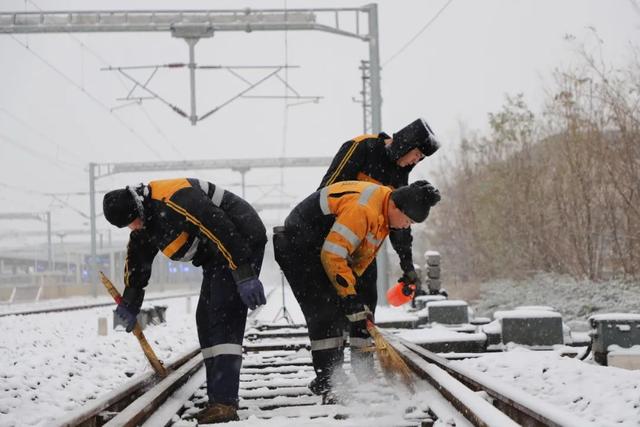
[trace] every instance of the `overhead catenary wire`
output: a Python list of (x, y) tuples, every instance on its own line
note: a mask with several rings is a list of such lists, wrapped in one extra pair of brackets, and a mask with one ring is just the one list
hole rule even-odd
[(454, 0), (448, 0), (438, 11), (432, 18), (428, 20), (426, 24), (410, 39), (397, 51), (392, 55), (388, 59), (382, 63), (382, 67), (387, 65), (400, 55), (412, 44), (434, 23), (453, 1)]
[(69, 167), (64, 167), (64, 163), (67, 166), (76, 166), (76, 165), (57, 159), (46, 154), (43, 154), (40, 150), (36, 150), (0, 132), (0, 140), (5, 142), (10, 145), (21, 150), (34, 157), (54, 165), (54, 166), (67, 173), (73, 173), (67, 168)]
[(58, 68), (32, 49), (26, 44), (10, 33), (11, 38), (60, 76), (66, 81), (84, 94), (95, 103), (99, 106), (133, 135), (160, 160), (164, 160), (158, 151), (149, 143), (134, 129), (117, 115), (110, 110), (111, 109), (99, 99), (68, 76)]
[[(162, 138), (165, 142), (182, 160), (186, 160), (186, 158), (178, 148), (171, 142), (166, 134), (152, 118), (144, 106), (140, 103), (136, 103), (136, 104), (147, 120), (154, 129)], [(89, 53), (105, 66), (112, 67), (112, 64), (96, 51), (88, 46), (85, 42), (73, 34), (67, 33), (70, 38), (79, 44), (81, 48)], [(128, 86), (123, 79), (121, 75), (116, 74), (118, 81), (124, 88), (128, 88)], [(44, 11), (33, 0), (25, 0), (25, 5), (27, 1), (40, 11)], [(84, 82), (84, 61), (82, 70), (83, 76), (83, 84)]]
[[(6, 188), (6, 189), (23, 193), (37, 195), (51, 198), (50, 199), (48, 207), (54, 206), (54, 202), (57, 202), (65, 206), (87, 220), (90, 216), (84, 211), (72, 205), (68, 200), (69, 197), (78, 195), (85, 196), (90, 193), (80, 191), (76, 192), (58, 193), (54, 193), (36, 190), (30, 188), (8, 184), (4, 182), (0, 182), (0, 187)], [(100, 194), (107, 193), (103, 189), (95, 192)], [(66, 196), (66, 200), (62, 198)]]
[[(43, 193), (32, 189), (17, 186), (1, 182), (0, 181), (0, 186), (10, 190), (17, 191), (24, 193), (34, 194), (39, 195), (43, 195)], [(22, 201), (20, 203), (27, 205), (29, 210), (35, 211), (40, 210), (44, 210), (31, 203)], [(15, 198), (11, 198), (11, 203), (12, 208), (15, 208), (16, 202)]]
[[(0, 111), (6, 115), (22, 125), (36, 134), (45, 141), (55, 145), (56, 149), (74, 157), (80, 160), (80, 156), (73, 151), (67, 149), (62, 145), (55, 141), (50, 137), (44, 133), (40, 131), (31, 125), (26, 121), (10, 111), (6, 107), (0, 106)], [(64, 162), (70, 165), (77, 166), (82, 166), (81, 163), (74, 164), (70, 162)]]

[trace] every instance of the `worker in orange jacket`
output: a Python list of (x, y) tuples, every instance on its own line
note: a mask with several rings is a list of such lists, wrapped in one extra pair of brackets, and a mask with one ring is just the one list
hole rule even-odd
[(390, 229), (402, 229), (426, 219), (430, 210), (440, 199), (439, 191), (426, 181), (418, 181), (394, 190), (388, 187), (361, 181), (344, 181), (327, 186), (313, 193), (295, 207), (286, 219), (284, 227), (276, 227), (274, 234), (275, 257), (291, 286), (305, 316), (311, 343), (312, 358), (316, 377), (309, 386), (313, 393), (323, 395), (324, 401), (331, 400), (333, 382), (332, 375), (342, 362), (344, 317), (350, 324), (350, 343), (352, 354), (372, 345), (366, 326), (366, 319), (373, 320), (372, 312), (364, 298), (369, 282), (359, 282), (359, 278), (374, 259)]

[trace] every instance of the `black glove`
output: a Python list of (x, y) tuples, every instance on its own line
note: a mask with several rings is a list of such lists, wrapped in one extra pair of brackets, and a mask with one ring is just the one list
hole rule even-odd
[(252, 310), (256, 308), (257, 306), (266, 304), (266, 299), (261, 281), (256, 277), (252, 277), (237, 284), (239, 294), (244, 304)]
[(417, 288), (421, 283), (421, 281), (415, 270), (410, 270), (404, 272), (402, 277), (398, 279), (398, 282), (401, 282), (407, 285), (416, 285)]
[(350, 328), (349, 333), (351, 338), (356, 337), (364, 339), (369, 338), (370, 336), (367, 326), (367, 322), (373, 323), (373, 314), (369, 313), (366, 319), (360, 320), (354, 322), (350, 322)]
[(411, 270), (409, 271), (405, 271), (402, 277), (398, 279), (398, 282), (403, 283), (402, 293), (406, 296), (412, 295), (416, 290), (420, 288), (421, 281), (415, 270)]
[(239, 266), (231, 272), (233, 278), (236, 283), (241, 300), (246, 306), (252, 310), (261, 305), (266, 304), (266, 299), (263, 286), (251, 264), (247, 263)]
[(141, 288), (126, 287), (123, 293), (122, 298), (116, 309), (116, 314), (126, 323), (126, 332), (131, 332), (135, 326), (136, 322), (136, 318), (140, 310), (144, 297), (145, 291)]
[(430, 289), (429, 291), (429, 295), (440, 295), (446, 297), (448, 297), (448, 293), (443, 289), (434, 290)]
[(137, 317), (137, 313), (135, 313), (125, 306), (126, 305), (119, 304), (116, 309), (116, 313), (125, 324), (126, 332), (131, 332), (134, 328), (136, 323)]
[(357, 295), (349, 295), (342, 300), (342, 305), (343, 311), (345, 315), (350, 322), (353, 322), (361, 320), (365, 320), (368, 318), (372, 318), (372, 314), (368, 307), (362, 303)]
[(350, 323), (350, 335), (365, 339), (370, 337), (367, 327), (367, 321), (373, 322), (373, 315), (367, 306), (361, 302), (357, 295), (350, 295), (343, 299), (343, 310)]

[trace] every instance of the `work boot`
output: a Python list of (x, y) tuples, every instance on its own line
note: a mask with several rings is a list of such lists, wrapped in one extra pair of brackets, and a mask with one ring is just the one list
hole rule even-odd
[(322, 405), (333, 405), (342, 404), (341, 400), (334, 391), (330, 390), (329, 391), (322, 394)]
[(331, 386), (328, 378), (316, 376), (309, 384), (308, 387), (314, 395), (322, 395), (326, 393), (331, 390)]
[(219, 403), (211, 403), (197, 414), (196, 413), (195, 418), (199, 424), (208, 424), (223, 423), (231, 421), (238, 421), (239, 419), (236, 408), (231, 405), (227, 405)]

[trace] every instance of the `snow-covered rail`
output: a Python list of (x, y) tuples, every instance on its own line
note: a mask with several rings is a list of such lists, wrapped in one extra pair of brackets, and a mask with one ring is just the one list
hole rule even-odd
[[(144, 375), (125, 384), (92, 403), (73, 413), (59, 422), (59, 426), (102, 426), (115, 415), (119, 413), (146, 394), (151, 389), (163, 383), (154, 372), (149, 372)], [(188, 378), (187, 371), (191, 373), (202, 364), (202, 360), (199, 348), (194, 348), (173, 362), (165, 366), (171, 373), (168, 378), (176, 381), (176, 374), (180, 372), (180, 378), (173, 384), (173, 388), (166, 387), (166, 381), (163, 387), (169, 392), (177, 387)]]
[(402, 339), (396, 341), (390, 337), (394, 342), (394, 346), (401, 354), (416, 374), (428, 381), (451, 399), (448, 399), (476, 425), (496, 425), (491, 422), (485, 422), (477, 417), (482, 413), (476, 411), (463, 401), (459, 401), (459, 397), (465, 395), (469, 391), (475, 393), (484, 393), (496, 408), (522, 426), (581, 426), (580, 422), (572, 415), (531, 395), (507, 385), (492, 381), (478, 372), (455, 367), (447, 360), (417, 345)]
[[(388, 335), (389, 341), (402, 355), (418, 378), (414, 393), (410, 393), (404, 386), (391, 383), (380, 373), (367, 384), (360, 384), (348, 374), (336, 388), (339, 404), (321, 405), (321, 397), (311, 394), (307, 386), (314, 376), (306, 331), (303, 326), (280, 326), (264, 324), (248, 329), (245, 338), (245, 355), (241, 374), (239, 415), (242, 421), (233, 425), (261, 423), (286, 426), (303, 425), (313, 422), (322, 425), (347, 424), (352, 425), (429, 426), (436, 422), (461, 426), (540, 426), (544, 425), (561, 426), (577, 425), (575, 419), (519, 391), (496, 386), (475, 373), (452, 367), (449, 362), (411, 343)], [(62, 425), (100, 426), (145, 425), (154, 426), (187, 425), (186, 421), (207, 403), (204, 371), (201, 355), (195, 350), (170, 367), (172, 374), (161, 380), (150, 375), (113, 393), (82, 412), (64, 421)], [(350, 369), (347, 362), (345, 372)]]
[[(28, 315), (50, 313), (97, 308), (97, 307), (114, 306), (114, 303), (112, 299), (104, 299), (104, 302), (75, 304), (69, 304), (58, 306), (46, 307), (35, 309), (9, 311), (0, 313), (0, 317), (15, 315)], [(186, 292), (184, 293), (179, 293), (160, 296), (152, 296), (145, 299), (146, 302), (185, 297), (197, 297), (200, 292)]]

